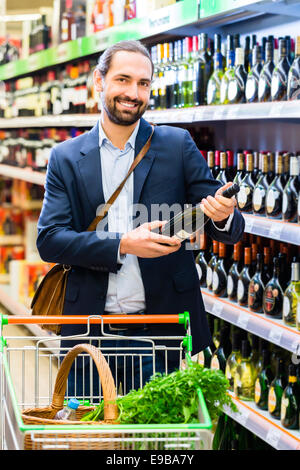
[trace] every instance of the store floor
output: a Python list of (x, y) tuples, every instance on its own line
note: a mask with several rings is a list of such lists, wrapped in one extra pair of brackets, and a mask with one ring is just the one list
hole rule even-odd
[(38, 344), (30, 332), (24, 326), (10, 325), (6, 325), (3, 332), (8, 344), (7, 352), (11, 375), (17, 399), (18, 404), (25, 408), (33, 406), (47, 405), (50, 404), (58, 368), (56, 355), (54, 354), (41, 343)]

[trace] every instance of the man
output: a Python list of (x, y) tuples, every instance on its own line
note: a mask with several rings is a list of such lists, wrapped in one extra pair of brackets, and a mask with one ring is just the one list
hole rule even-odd
[[(214, 180), (203, 158), (194, 143), (188, 131), (170, 126), (157, 126), (152, 137), (150, 149), (129, 178), (121, 193), (109, 210), (107, 220), (107, 230), (85, 231), (96, 215), (97, 208), (106, 202), (125, 177), (134, 158), (149, 138), (152, 128), (142, 117), (148, 106), (153, 72), (153, 65), (147, 50), (138, 41), (123, 41), (105, 50), (94, 73), (94, 87), (100, 94), (102, 112), (97, 125), (87, 133), (57, 145), (52, 151), (47, 173), (44, 202), (38, 225), (37, 247), (43, 260), (71, 265), (65, 296), (64, 314), (98, 314), (143, 312), (152, 314), (190, 312), (194, 354), (205, 348), (211, 341), (199, 285), (199, 281), (192, 251), (178, 240), (150, 232), (164, 224), (160, 220), (151, 220), (151, 207), (156, 204), (195, 204), (200, 202), (204, 213), (212, 219), (206, 225), (206, 231), (217, 241), (234, 244), (241, 238), (244, 227), (243, 218), (235, 208), (235, 198), (227, 199), (220, 194), (228, 185), (220, 189), (220, 183)], [(183, 328), (176, 325), (151, 326), (146, 330), (131, 329), (116, 331), (123, 335), (148, 335), (177, 336), (183, 334)], [(132, 205), (138, 203), (147, 209), (148, 220), (134, 228), (133, 223)], [(82, 333), (87, 328), (77, 325), (63, 325), (62, 336)], [(100, 328), (94, 324), (91, 333), (97, 337), (100, 333)], [(171, 369), (177, 366), (170, 358)]]

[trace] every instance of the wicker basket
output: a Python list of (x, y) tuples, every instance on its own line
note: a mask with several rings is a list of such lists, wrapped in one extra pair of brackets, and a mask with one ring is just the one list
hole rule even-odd
[[(25, 425), (79, 425), (94, 425), (117, 424), (118, 412), (118, 408), (116, 402), (116, 389), (113, 377), (110, 369), (105, 359), (100, 350), (93, 346), (88, 344), (81, 344), (75, 346), (68, 352), (60, 366), (56, 379), (51, 405), (47, 407), (35, 408), (26, 409), (22, 411), (22, 418)], [(63, 421), (54, 419), (56, 413), (64, 407), (64, 400), (68, 377), (70, 369), (76, 357), (83, 352), (88, 353), (94, 361), (98, 371), (102, 386), (104, 403), (104, 420), (100, 422), (88, 421), (83, 422), (79, 420), (85, 414), (96, 407), (79, 406), (76, 412), (77, 421)], [(119, 448), (119, 444), (112, 442), (112, 440), (101, 442), (101, 438), (109, 438), (110, 435), (102, 433), (97, 434), (93, 433), (91, 440), (87, 441), (91, 435), (86, 431), (72, 434), (72, 430), (68, 431), (59, 434), (59, 442), (65, 441), (70, 450), (81, 450), (87, 448), (92, 450), (105, 449), (115, 449)], [(24, 449), (29, 450), (37, 448), (38, 433), (35, 430), (33, 439), (30, 432), (25, 434)], [(49, 435), (41, 434), (40, 439), (45, 442), (46, 438), (53, 441), (55, 437), (55, 433), (49, 431)]]

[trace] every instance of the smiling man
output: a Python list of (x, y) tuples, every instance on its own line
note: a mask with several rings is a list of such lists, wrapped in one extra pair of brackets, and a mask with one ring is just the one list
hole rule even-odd
[[(117, 199), (109, 209), (104, 231), (86, 231), (100, 206), (106, 202), (125, 177), (133, 161), (147, 141), (152, 131), (151, 125), (141, 117), (148, 107), (153, 73), (153, 64), (146, 48), (138, 41), (124, 41), (114, 45), (103, 53), (94, 72), (94, 86), (100, 94), (101, 112), (99, 121), (91, 131), (56, 146), (52, 151), (47, 173), (44, 202), (38, 225), (37, 244), (42, 260), (72, 265), (68, 278), (64, 308), (64, 314), (101, 314), (124, 313), (175, 314), (185, 311), (190, 311), (194, 353), (204, 349), (211, 341), (192, 251), (176, 239), (151, 232), (164, 224), (159, 220), (151, 220), (151, 208), (156, 204), (179, 205), (200, 203), (204, 213), (212, 219), (206, 225), (206, 230), (211, 237), (222, 242), (232, 244), (240, 240), (244, 227), (243, 219), (235, 207), (236, 200), (222, 197), (223, 187), (214, 179), (188, 131), (170, 126), (156, 126), (152, 137), (150, 149), (130, 176)], [(126, 328), (114, 328), (106, 326), (107, 332), (125, 336), (176, 336), (184, 334), (180, 325)], [(138, 226), (134, 225), (133, 207), (137, 204), (143, 205), (148, 220)], [(62, 326), (62, 336), (82, 333), (86, 328), (78, 325)], [(178, 366), (178, 358), (169, 354), (169, 371)], [(152, 358), (144, 365), (145, 379), (151, 375)], [(100, 327), (93, 325), (90, 333), (100, 337)], [(164, 370), (164, 362), (157, 356), (157, 370)], [(131, 366), (122, 364), (129, 375)], [(68, 347), (74, 344), (65, 340), (64, 345)]]

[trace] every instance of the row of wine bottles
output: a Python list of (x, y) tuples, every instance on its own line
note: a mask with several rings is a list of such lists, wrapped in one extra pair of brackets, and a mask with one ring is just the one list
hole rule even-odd
[(299, 429), (300, 395), (300, 365), (296, 364), (291, 353), (273, 345), (268, 342), (234, 326), (230, 326), (224, 321), (214, 318), (213, 344), (204, 350), (199, 357), (199, 361), (205, 367), (220, 370), (225, 374), (229, 384), (229, 389), (239, 398), (246, 401), (255, 401), (258, 408), (269, 412), (270, 416), (281, 421), (284, 427), (290, 429)]
[(289, 245), (272, 241), (272, 247), (267, 245), (267, 240), (262, 244), (261, 237), (250, 236), (252, 240), (257, 238), (252, 244), (248, 240), (242, 241), (234, 245), (232, 258), (230, 254), (230, 248), (226, 245), (213, 240), (211, 249), (207, 241), (208, 237), (204, 233), (200, 237), (200, 250), (195, 260), (199, 278), (200, 286), (208, 288), (216, 297), (226, 297), (244, 307), (248, 307), (250, 311), (264, 314), (270, 317), (282, 319), (287, 326), (296, 327), (300, 332), (300, 266), (299, 249)]
[(182, 108), (201, 105), (225, 104), (290, 100), (299, 99), (300, 95), (299, 79), (300, 75), (300, 36), (296, 37), (296, 48), (289, 35), (278, 39), (273, 36), (263, 37), (261, 46), (256, 39), (256, 35), (246, 36), (244, 47), (241, 47), (240, 34), (227, 35), (226, 40), (222, 42), (221, 34), (215, 34), (212, 42), (206, 33), (202, 33), (197, 36), (189, 37), (170, 43), (159, 44), (151, 48), (151, 54), (154, 65), (154, 73), (150, 104), (150, 109)]
[(241, 212), (253, 214), (260, 216), (266, 216), (273, 219), (280, 219), (286, 222), (300, 223), (300, 156), (297, 154), (289, 153), (285, 151), (278, 151), (275, 153), (268, 151), (251, 151), (247, 150), (243, 151), (239, 150), (236, 154), (236, 168), (234, 165), (234, 155), (231, 150), (223, 151), (215, 150), (217, 151), (200, 151), (207, 160), (208, 165), (214, 178), (225, 184), (229, 181), (239, 184), (240, 190), (237, 196), (238, 207)]

